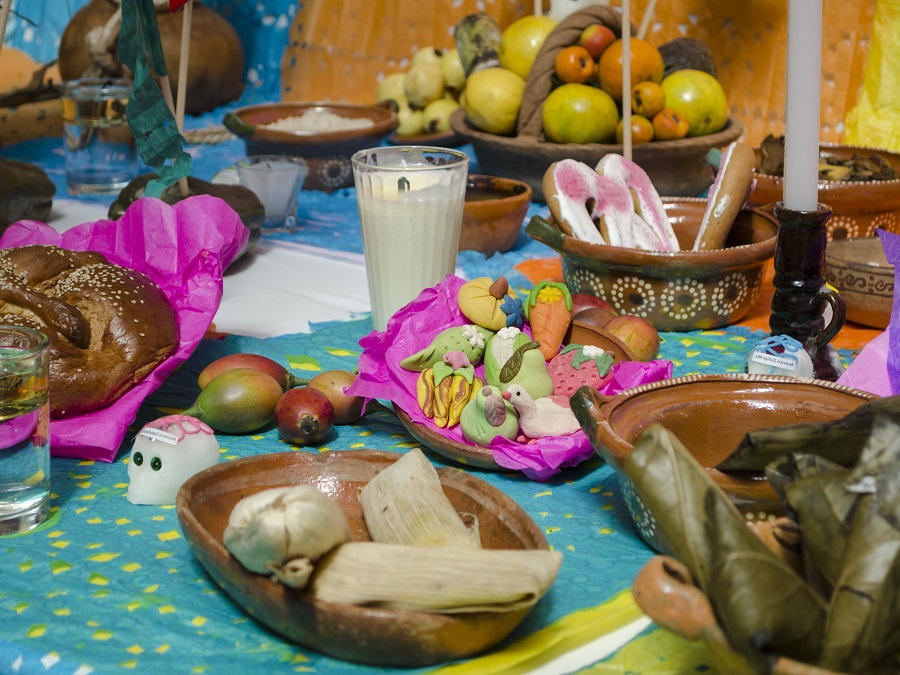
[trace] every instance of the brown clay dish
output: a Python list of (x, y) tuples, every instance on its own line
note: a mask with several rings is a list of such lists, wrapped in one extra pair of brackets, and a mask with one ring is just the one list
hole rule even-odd
[(418, 441), (439, 455), (457, 462), (465, 466), (474, 468), (501, 471), (506, 470), (494, 461), (491, 448), (457, 441), (447, 437), (425, 425), (415, 421), (401, 408), (395, 406), (394, 410), (398, 418), (410, 434)]
[[(838, 181), (818, 180), (818, 201), (832, 208), (832, 216), (826, 224), (828, 240), (873, 236), (876, 227), (893, 232), (900, 232), (900, 180), (876, 181)], [(854, 154), (867, 155), (877, 154), (884, 158), (900, 176), (900, 154), (881, 149), (835, 144), (821, 143), (819, 155), (827, 159), (850, 159)], [(766, 205), (783, 200), (783, 177), (760, 173), (755, 171), (756, 185), (750, 199), (755, 204)], [(758, 146), (755, 150), (759, 167), (760, 150)]]
[(888, 263), (879, 236), (829, 241), (825, 255), (825, 281), (837, 289), (845, 304), (847, 320), (864, 325), (883, 329), (887, 327), (891, 319), (895, 282), (895, 267)]
[(514, 179), (476, 174), (468, 175), (459, 246), (460, 250), (475, 250), (490, 256), (497, 252), (505, 253), (513, 246), (522, 228), (529, 207), (531, 203), (532, 189), (525, 183)]
[(451, 129), (446, 131), (427, 134), (400, 135), (395, 133), (386, 139), (388, 143), (394, 145), (419, 145), (424, 146), (454, 148), (463, 145), (466, 141), (461, 136)]
[[(380, 666), (418, 667), (469, 657), (491, 647), (508, 635), (527, 613), (527, 609), (503, 613), (482, 613), (453, 615), (406, 611), (391, 611), (330, 603), (247, 571), (222, 545), (222, 536), (232, 508), (241, 498), (271, 487), (311, 483), (337, 501), (348, 518), (355, 541), (369, 539), (356, 492), (378, 472), (398, 459), (400, 454), (370, 450), (317, 453), (273, 453), (224, 462), (192, 476), (179, 490), (176, 504), (180, 525), (195, 555), (217, 584), (256, 620), (290, 640), (336, 658)], [(517, 503), (486, 482), (458, 469), (438, 468), (443, 489), (458, 512), (472, 514), (478, 519), (482, 544), (487, 549), (547, 549), (544, 533)]]
[[(247, 155), (271, 154), (296, 156), (306, 159), (309, 167), (302, 189), (330, 191), (354, 185), (350, 158), (356, 151), (380, 145), (397, 127), (399, 123), (396, 113), (386, 106), (322, 102), (284, 102), (244, 106), (226, 114), (222, 123), (245, 141)], [(308, 110), (326, 111), (347, 118), (367, 118), (373, 120), (374, 125), (363, 129), (340, 130), (323, 132), (274, 130), (263, 126), (282, 119), (301, 115)]]
[[(614, 396), (607, 396), (582, 388), (572, 396), (572, 407), (594, 448), (602, 458), (621, 474), (621, 466), (640, 434), (653, 423), (660, 423), (675, 435), (739, 509), (755, 518), (779, 515), (784, 504), (760, 472), (724, 473), (713, 468), (737, 447), (748, 432), (761, 429), (807, 422), (828, 421), (842, 418), (876, 395), (827, 381), (772, 375), (718, 374), (686, 376), (636, 387)], [(640, 504), (628, 503), (637, 521), (640, 516)], [(654, 533), (641, 530), (641, 535), (652, 540)]]
[(641, 316), (651, 322), (658, 331), (686, 331), (715, 328), (735, 323), (745, 316), (758, 299), (764, 276), (766, 261), (774, 256), (778, 223), (772, 215), (757, 209), (744, 209), (738, 215), (723, 249), (691, 252), (706, 206), (706, 199), (664, 198), (665, 208), (683, 250), (672, 252), (649, 251), (589, 243), (564, 234), (554, 223), (535, 216), (526, 227), (526, 233), (560, 253), (564, 279), (571, 293), (589, 293), (605, 299), (618, 313)]

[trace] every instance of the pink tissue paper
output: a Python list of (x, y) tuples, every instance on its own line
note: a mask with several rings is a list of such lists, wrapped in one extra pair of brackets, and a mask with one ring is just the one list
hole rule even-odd
[[(900, 324), (900, 295), (895, 293), (888, 328), (881, 334), (869, 342), (838, 379), (838, 383), (882, 396), (900, 395)], [(900, 235), (880, 229), (876, 229), (886, 256), (887, 262), (895, 266), (895, 289), (899, 287), (900, 263)]]
[[(421, 292), (418, 297), (391, 317), (385, 332), (374, 331), (360, 340), (363, 352), (359, 360), (359, 375), (347, 393), (372, 399), (387, 399), (408, 414), (413, 421), (427, 426), (452, 441), (468, 444), (458, 425), (452, 429), (438, 428), (419, 408), (416, 395), (416, 383), (419, 373), (405, 370), (399, 365), (402, 360), (428, 346), (436, 335), (447, 328), (471, 323), (460, 311), (456, 300), (458, 292), (465, 280), (449, 274), (445, 282)], [(594, 451), (584, 432), (580, 430), (573, 435), (542, 438), (526, 445), (497, 437), (490, 448), (494, 462), (505, 468), (520, 471), (533, 480), (545, 481), (566, 467), (574, 466), (590, 458)], [(604, 394), (611, 395), (633, 386), (670, 378), (672, 373), (672, 363), (664, 359), (648, 363), (628, 362), (616, 363), (614, 376), (600, 391)], [(476, 375), (483, 376), (483, 364), (475, 369)]]
[(176, 311), (180, 337), (176, 351), (139, 384), (105, 409), (51, 421), (51, 455), (112, 462), (139, 407), (194, 350), (208, 329), (221, 301), (223, 286), (222, 275), (229, 263), (242, 251), (248, 240), (249, 232), (235, 211), (219, 198), (199, 194), (171, 206), (154, 198), (142, 198), (134, 202), (118, 221), (104, 220), (79, 225), (61, 234), (47, 224), (36, 221), (21, 221), (10, 226), (0, 238), (0, 249), (35, 244), (55, 245), (71, 250), (92, 250), (103, 254), (112, 263), (147, 274), (162, 290)]

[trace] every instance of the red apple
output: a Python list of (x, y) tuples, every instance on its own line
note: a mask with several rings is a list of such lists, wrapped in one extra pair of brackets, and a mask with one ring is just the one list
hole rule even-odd
[(654, 360), (658, 354), (661, 340), (658, 333), (653, 324), (641, 317), (633, 315), (620, 315), (612, 319), (603, 326), (604, 330), (613, 334), (625, 343), (635, 354), (637, 360), (646, 362)]
[(592, 308), (599, 308), (607, 310), (614, 315), (618, 315), (613, 306), (603, 299), (589, 293), (571, 293), (572, 303), (572, 312), (573, 316), (583, 309)]
[(578, 44), (586, 49), (595, 61), (599, 58), (602, 52), (611, 44), (617, 40), (615, 33), (606, 25), (599, 23), (593, 23), (586, 27), (581, 33)]

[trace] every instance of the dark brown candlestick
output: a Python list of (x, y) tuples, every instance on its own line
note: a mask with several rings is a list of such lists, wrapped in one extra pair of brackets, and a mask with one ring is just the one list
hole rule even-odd
[[(771, 305), (772, 312), (769, 323), (772, 335), (787, 335), (801, 342), (811, 357), (816, 378), (835, 381), (841, 373), (840, 363), (835, 364), (828, 344), (843, 326), (845, 318), (845, 306), (839, 295), (826, 287), (824, 279), (824, 263), (827, 240), (826, 225), (832, 214), (831, 207), (820, 204), (817, 211), (798, 211), (784, 207), (782, 202), (777, 202), (773, 210), (780, 226), (776, 241), (774, 260), (775, 272), (773, 282), (775, 290)], [(825, 327), (823, 315), (826, 305), (832, 306), (833, 316), (829, 325)]]

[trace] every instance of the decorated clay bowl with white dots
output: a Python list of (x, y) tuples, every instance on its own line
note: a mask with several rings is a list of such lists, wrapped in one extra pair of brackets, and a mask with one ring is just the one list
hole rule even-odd
[(778, 375), (715, 374), (685, 376), (636, 387), (612, 396), (605, 396), (590, 387), (581, 387), (571, 398), (572, 409), (596, 452), (618, 473), (624, 500), (640, 535), (649, 545), (661, 551), (666, 551), (653, 518), (622, 471), (625, 460), (643, 431), (654, 424), (662, 424), (679, 440), (750, 522), (768, 521), (783, 515), (783, 501), (767, 481), (763, 472), (750, 471), (730, 472), (720, 471), (716, 467), (739, 447), (747, 432), (802, 423), (836, 421), (878, 396), (829, 381)]
[[(845, 181), (820, 179), (818, 183), (818, 202), (832, 207), (832, 216), (826, 224), (828, 241), (870, 236), (874, 234), (876, 228), (900, 233), (900, 180)], [(878, 155), (889, 163), (900, 176), (900, 154), (881, 149), (858, 146), (822, 143), (820, 147), (820, 157), (826, 160), (834, 159), (847, 160), (856, 155), (865, 156)], [(750, 198), (753, 203), (763, 207), (783, 199), (783, 176), (766, 174), (757, 170), (755, 174), (756, 186)], [(761, 149), (755, 148), (758, 166)]]
[[(353, 185), (351, 158), (356, 151), (378, 146), (394, 132), (400, 123), (395, 112), (386, 106), (328, 102), (281, 102), (245, 106), (225, 114), (223, 124), (244, 141), (247, 155), (286, 155), (302, 158), (306, 162), (307, 172), (302, 189), (330, 192)], [(306, 112), (327, 114), (325, 121), (317, 121), (318, 128), (312, 129), (300, 121)], [(368, 120), (372, 122), (364, 127), (355, 126)]]
[(658, 331), (685, 331), (713, 329), (735, 323), (745, 316), (758, 299), (764, 278), (766, 261), (773, 257), (778, 225), (773, 215), (758, 209), (745, 209), (739, 212), (723, 249), (691, 251), (706, 208), (706, 200), (698, 198), (663, 198), (665, 208), (682, 250), (674, 252), (650, 251), (591, 243), (564, 234), (554, 222), (535, 216), (525, 229), (528, 234), (559, 252), (565, 281), (571, 293), (587, 293), (600, 297), (610, 303), (618, 313), (641, 316), (651, 322)]

